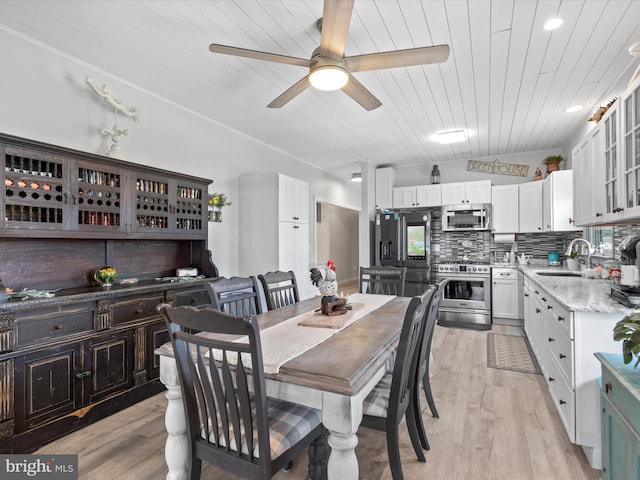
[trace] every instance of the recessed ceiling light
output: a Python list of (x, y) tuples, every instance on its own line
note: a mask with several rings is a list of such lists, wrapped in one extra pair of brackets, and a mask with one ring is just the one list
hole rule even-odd
[(353, 173), (350, 180), (353, 182), (362, 182), (362, 177), (361, 173)]
[(436, 133), (436, 137), (437, 141), (441, 144), (446, 144), (462, 142), (466, 140), (465, 130), (457, 130), (453, 131), (449, 131)]
[(549, 20), (543, 25), (543, 29), (548, 30), (553, 30), (559, 27), (563, 24), (563, 20), (560, 18), (553, 18)]
[(576, 112), (581, 110), (584, 107), (581, 105), (573, 105), (575, 106), (570, 106), (565, 109), (565, 112), (570, 113)]

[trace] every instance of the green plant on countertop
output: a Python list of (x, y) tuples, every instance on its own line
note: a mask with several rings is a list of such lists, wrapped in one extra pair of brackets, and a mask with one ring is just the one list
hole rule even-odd
[(576, 252), (578, 251), (572, 250), (569, 256), (571, 259), (575, 259), (576, 258), (578, 253)]
[(623, 362), (626, 364), (630, 363), (635, 356), (636, 358), (634, 369), (640, 364), (640, 306), (638, 306), (633, 313), (628, 315), (618, 322), (616, 324), (613, 331), (614, 335), (613, 337), (615, 341), (622, 341)]

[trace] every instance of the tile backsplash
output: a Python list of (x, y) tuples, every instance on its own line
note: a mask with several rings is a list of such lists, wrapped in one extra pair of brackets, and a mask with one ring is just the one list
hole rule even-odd
[[(436, 265), (442, 261), (462, 258), (463, 254), (467, 253), (470, 259), (478, 259), (483, 258), (487, 260), (492, 257), (495, 252), (500, 259), (506, 253), (511, 251), (512, 243), (495, 243), (490, 231), (472, 232), (443, 232), (441, 222), (441, 209), (432, 209), (431, 214), (432, 265)], [(547, 260), (548, 251), (557, 251), (563, 254), (571, 240), (582, 236), (582, 231), (564, 232), (536, 234), (530, 233), (516, 235), (517, 253), (528, 255), (535, 259)], [(439, 251), (437, 251), (436, 245), (439, 245)]]

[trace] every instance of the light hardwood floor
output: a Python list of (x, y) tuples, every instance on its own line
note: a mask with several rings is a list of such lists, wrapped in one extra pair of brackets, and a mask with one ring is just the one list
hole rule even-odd
[[(600, 478), (600, 471), (591, 469), (580, 448), (570, 443), (553, 405), (542, 376), (489, 368), (486, 363), (486, 332), (437, 327), (434, 335), (433, 348), (434, 359), (432, 387), (440, 418), (431, 418), (423, 395), (422, 401), (423, 417), (432, 449), (426, 453), (427, 463), (420, 463), (416, 460), (405, 427), (401, 433), (401, 452), (404, 474), (407, 480), (498, 479), (521, 480), (594, 480)], [(164, 459), (164, 413), (166, 401), (162, 393), (143, 402), (45, 446), (36, 453), (47, 454), (78, 454), (80, 480), (147, 480), (164, 479), (166, 474)], [(383, 433), (360, 429), (357, 451), (360, 464), (360, 478), (364, 480), (386, 480), (391, 478), (387, 457), (385, 437)], [(273, 478), (279, 480), (306, 479), (306, 453), (296, 460), (290, 473), (280, 472)], [(203, 470), (202, 479), (215, 480), (230, 480), (238, 478), (207, 465)], [(520, 334), (522, 329), (494, 324), (493, 333)]]

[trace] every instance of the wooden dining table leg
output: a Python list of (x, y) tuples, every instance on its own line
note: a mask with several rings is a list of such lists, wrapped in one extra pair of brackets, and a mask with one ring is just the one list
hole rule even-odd
[(175, 358), (160, 355), (160, 380), (167, 389), (166, 397), (168, 402), (165, 414), (165, 425), (168, 436), (165, 445), (165, 459), (168, 469), (166, 480), (187, 480), (190, 457), (190, 443), (188, 437), (181, 390)]
[(355, 450), (358, 443), (357, 430), (362, 418), (362, 399), (326, 392), (323, 396), (323, 424), (329, 431), (328, 444), (331, 449), (328, 462), (327, 471), (328, 480), (359, 480), (359, 468)]

